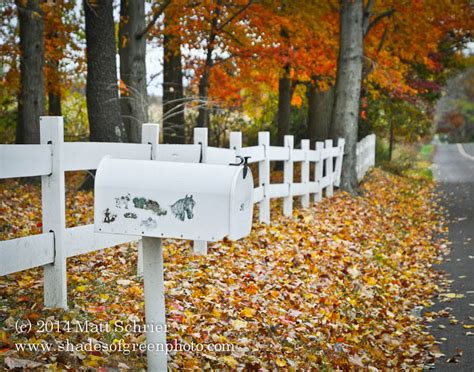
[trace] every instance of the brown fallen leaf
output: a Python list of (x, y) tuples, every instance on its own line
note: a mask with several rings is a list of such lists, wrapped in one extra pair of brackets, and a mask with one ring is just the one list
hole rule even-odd
[(448, 358), (446, 361), (446, 363), (457, 363), (459, 362), (459, 358), (456, 356), (455, 356)]

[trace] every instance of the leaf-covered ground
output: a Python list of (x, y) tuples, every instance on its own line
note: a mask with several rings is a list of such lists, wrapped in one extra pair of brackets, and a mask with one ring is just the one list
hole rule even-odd
[[(260, 368), (267, 369), (284, 368), (355, 369), (420, 368), (433, 362), (434, 341), (419, 313), (420, 306), (428, 306), (440, 290), (436, 283), (439, 276), (431, 266), (440, 260), (447, 247), (437, 237), (442, 228), (441, 218), (433, 198), (433, 184), (425, 181), (393, 176), (376, 169), (367, 178), (362, 187), (362, 196), (356, 198), (340, 192), (308, 209), (295, 209), (292, 219), (273, 212), (272, 225), (255, 224), (250, 236), (242, 241), (211, 244), (208, 257), (192, 256), (190, 242), (164, 241), (168, 342), (180, 344), (230, 344), (234, 351), (182, 351), (170, 353), (169, 365), (173, 368)], [(13, 366), (21, 359), (56, 367), (114, 367), (135, 369), (146, 365), (144, 352), (133, 352), (128, 355), (118, 352), (27, 352), (15, 351), (17, 343), (58, 343), (102, 342), (109, 344), (145, 342), (141, 332), (68, 332), (63, 329), (43, 333), (38, 330), (41, 321), (93, 322), (97, 324), (144, 322), (143, 279), (136, 275), (136, 245), (130, 244), (68, 259), (68, 291), (70, 310), (64, 311), (43, 308), (42, 270), (34, 269), (0, 278), (0, 365)], [(3, 184), (0, 199), (0, 240), (41, 232), (39, 189), (35, 186), (20, 184), (12, 181)], [(92, 215), (92, 193), (68, 193), (68, 226), (90, 222)], [(34, 324), (32, 329), (26, 336), (15, 331), (15, 322), (28, 319)]]

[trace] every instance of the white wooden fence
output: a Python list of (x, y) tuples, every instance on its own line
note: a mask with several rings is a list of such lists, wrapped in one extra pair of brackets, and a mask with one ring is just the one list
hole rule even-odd
[[(39, 266), (44, 266), (44, 306), (67, 308), (66, 263), (67, 258), (137, 240), (137, 236), (129, 236), (106, 234), (95, 234), (93, 224), (69, 228), (65, 226), (65, 172), (96, 169), (101, 158), (106, 155), (119, 158), (212, 163), (217, 164), (234, 163), (236, 156), (250, 156), (249, 163), (258, 163), (258, 183), (254, 190), (254, 203), (258, 204), (260, 222), (270, 223), (270, 198), (283, 198), (283, 214), (289, 216), (293, 213), (293, 196), (301, 196), (302, 207), (309, 207), (311, 197), (315, 202), (333, 194), (333, 186), (339, 186), (345, 141), (340, 139), (335, 147), (332, 140), (315, 143), (315, 150), (310, 150), (309, 140), (302, 140), (300, 149), (295, 149), (293, 135), (285, 136), (283, 147), (271, 146), (269, 132), (259, 132), (258, 146), (242, 147), (242, 135), (239, 131), (230, 133), (230, 149), (207, 146), (207, 128), (194, 129), (194, 144), (186, 145), (159, 144), (159, 126), (155, 124), (143, 124), (142, 144), (74, 142), (63, 142), (63, 117), (41, 117), (40, 121), (41, 145), (0, 145), (0, 179), (20, 177), (41, 176), (43, 233), (0, 242), (0, 276)], [(373, 162), (375, 150), (375, 136), (369, 136), (358, 145), (358, 175), (362, 176)], [(284, 161), (283, 183), (270, 183), (270, 161)], [(194, 242), (194, 250), (198, 253), (207, 253), (207, 242)], [(296, 162), (301, 162), (301, 179), (293, 180), (293, 167)], [(310, 172), (310, 162), (315, 164), (314, 171)]]
[(357, 158), (356, 169), (358, 181), (362, 179), (370, 167), (375, 166), (375, 152), (376, 138), (375, 134), (371, 134), (364, 137), (359, 143), (358, 141), (356, 149)]

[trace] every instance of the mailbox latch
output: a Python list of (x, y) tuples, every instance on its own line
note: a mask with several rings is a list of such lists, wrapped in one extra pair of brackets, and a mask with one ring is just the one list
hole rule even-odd
[(247, 175), (248, 171), (248, 159), (252, 157), (248, 156), (244, 156), (246, 157), (239, 156), (235, 156), (241, 161), (238, 163), (231, 163), (228, 165), (235, 166), (239, 166), (243, 165), (244, 167), (243, 174), (243, 178), (245, 179)]

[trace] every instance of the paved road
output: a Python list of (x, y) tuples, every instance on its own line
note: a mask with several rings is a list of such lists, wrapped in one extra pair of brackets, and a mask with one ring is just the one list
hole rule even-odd
[[(452, 242), (451, 252), (447, 258), (438, 268), (447, 272), (447, 278), (453, 281), (451, 285), (450, 293), (465, 295), (461, 298), (456, 298), (449, 302), (438, 303), (428, 311), (436, 311), (449, 307), (453, 309), (448, 312), (459, 322), (451, 325), (449, 317), (441, 318), (432, 324), (434, 333), (437, 340), (443, 342), (439, 349), (447, 356), (439, 358), (436, 364), (436, 369), (442, 371), (448, 370), (465, 371), (474, 371), (474, 144), (466, 144), (461, 147), (455, 144), (436, 145), (436, 150), (433, 167), (435, 178), (438, 182), (438, 188), (443, 194), (443, 204), (449, 211), (449, 241)], [(447, 363), (446, 360), (456, 355), (462, 350), (462, 355), (455, 358), (459, 363)], [(465, 328), (466, 325), (473, 325), (472, 329)]]
[(474, 143), (469, 143), (467, 144), (463, 144), (463, 149), (464, 147), (465, 153), (466, 151), (469, 155), (474, 156)]

